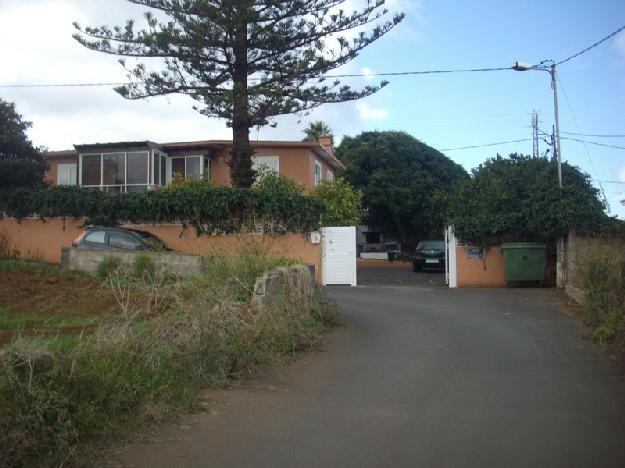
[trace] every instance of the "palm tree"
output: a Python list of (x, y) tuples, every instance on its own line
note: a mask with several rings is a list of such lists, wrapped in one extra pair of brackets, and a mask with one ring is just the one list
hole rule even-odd
[(303, 141), (319, 141), (319, 137), (322, 135), (328, 135), (332, 136), (332, 132), (330, 128), (327, 124), (322, 121), (317, 121), (315, 122), (311, 122), (308, 127), (303, 131), (306, 135)]

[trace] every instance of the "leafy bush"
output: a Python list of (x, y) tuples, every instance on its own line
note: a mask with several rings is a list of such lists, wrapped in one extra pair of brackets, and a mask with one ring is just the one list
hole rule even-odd
[(140, 254), (134, 257), (133, 264), (133, 276), (137, 279), (144, 279), (149, 281), (155, 278), (156, 274), (156, 266), (153, 259), (148, 255), (144, 254)]
[(86, 217), (91, 224), (116, 225), (123, 221), (136, 224), (163, 223), (179, 223), (195, 226), (201, 233), (227, 233), (245, 231), (257, 231), (271, 233), (304, 232), (318, 229), (324, 209), (323, 202), (314, 197), (284, 189), (284, 185), (270, 186), (266, 183), (251, 189), (219, 187), (199, 183), (177, 186), (163, 190), (123, 193), (108, 193), (95, 190), (87, 190), (76, 187), (57, 187), (46, 189), (17, 189), (0, 190), (0, 210), (19, 219), (36, 213), (42, 217), (66, 217), (79, 218)]
[(101, 281), (108, 279), (112, 275), (116, 275), (122, 266), (122, 262), (120, 258), (116, 256), (108, 255), (103, 258), (103, 259), (97, 266), (96, 273), (96, 277)]
[[(313, 346), (319, 341), (321, 331), (336, 321), (335, 305), (308, 281), (302, 281), (285, 270), (285, 281), (290, 283), (284, 300), (276, 310), (255, 309), (248, 300), (236, 297), (240, 282), (253, 285), (251, 272), (264, 273), (266, 269), (290, 261), (268, 261), (253, 257), (248, 259), (241, 258), (229, 265), (222, 278), (213, 276), (185, 279), (174, 285), (166, 284), (177, 296), (168, 306), (150, 314), (130, 313), (101, 325), (94, 334), (68, 339), (21, 339), (0, 354), (0, 443), (0, 460), (7, 466), (45, 466), (74, 465), (83, 462), (79, 449), (85, 449), (90, 441), (119, 436), (126, 423), (142, 422), (142, 418), (159, 419), (194, 406), (198, 389), (208, 385), (221, 385), (250, 372), (258, 364), (287, 358), (297, 351)], [(164, 292), (150, 289), (151, 294), (160, 295)], [(129, 275), (122, 283), (132, 283)]]
[(323, 224), (327, 226), (352, 226), (360, 224), (362, 209), (362, 192), (354, 189), (348, 181), (342, 177), (339, 177), (333, 181), (324, 181), (314, 189), (313, 195), (321, 199), (324, 203), (326, 209), (323, 219)]
[(453, 198), (451, 220), (456, 235), (462, 242), (474, 242), (483, 246), (495, 245), (511, 241), (544, 241), (566, 235), (571, 228), (576, 228), (580, 232), (597, 231), (607, 218), (598, 190), (592, 186), (589, 175), (566, 163), (562, 163), (563, 189), (558, 188), (557, 163), (542, 157), (535, 158), (518, 154), (512, 154), (506, 158), (499, 156), (490, 159), (473, 170), (471, 179), (461, 184)]
[(622, 238), (612, 238), (602, 237), (592, 238), (588, 237), (580, 241), (581, 245), (572, 261), (575, 268), (572, 272), (577, 274), (575, 286), (582, 288), (584, 294), (581, 310), (582, 317), (591, 329), (593, 333), (593, 339), (617, 355), (625, 363), (625, 243)]

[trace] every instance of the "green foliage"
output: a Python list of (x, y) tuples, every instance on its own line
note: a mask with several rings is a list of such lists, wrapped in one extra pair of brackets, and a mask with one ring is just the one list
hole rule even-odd
[(122, 266), (122, 262), (120, 257), (111, 255), (106, 255), (102, 260), (97, 266), (96, 273), (96, 278), (101, 281), (107, 280), (111, 275), (117, 274), (120, 270)]
[(0, 99), (0, 187), (35, 187), (43, 184), (43, 176), (47, 168), (47, 165), (38, 149), (33, 146), (25, 133), (32, 124), (23, 120), (21, 115), (17, 113), (14, 104)]
[(21, 189), (0, 190), (0, 210), (19, 219), (35, 213), (44, 218), (55, 217), (88, 218), (88, 223), (114, 226), (123, 221), (134, 223), (180, 223), (193, 226), (201, 233), (227, 233), (245, 231), (259, 231), (272, 233), (305, 232), (317, 230), (325, 207), (320, 200), (295, 191), (283, 183), (272, 185), (268, 179), (258, 187), (250, 189), (242, 189), (226, 187), (217, 187), (202, 183), (177, 186), (164, 190), (124, 193), (110, 193), (82, 189), (75, 187), (57, 187), (39, 190)]
[(322, 135), (326, 135), (333, 136), (332, 130), (325, 122), (321, 121), (317, 121), (315, 122), (310, 122), (309, 126), (303, 131), (305, 134), (303, 141), (318, 141)]
[(354, 189), (352, 185), (343, 177), (339, 177), (333, 181), (324, 181), (314, 189), (313, 195), (323, 200), (326, 208), (323, 223), (326, 226), (352, 226), (360, 224), (362, 209), (362, 192)]
[(604, 203), (599, 199), (597, 190), (592, 186), (589, 176), (567, 163), (562, 163), (563, 181), (564, 187), (562, 191), (558, 188), (556, 163), (542, 157), (536, 158), (512, 153), (508, 158), (498, 156), (488, 160), (473, 171), (471, 179), (460, 186), (454, 198), (451, 219), (456, 235), (460, 240), (474, 242), (485, 246), (498, 244), (508, 241), (544, 241), (566, 235), (571, 227), (581, 232), (597, 230), (605, 222)]
[[(336, 321), (335, 305), (310, 285), (294, 283), (279, 310), (256, 310), (246, 301), (236, 300), (228, 283), (208, 276), (200, 279), (201, 289), (196, 282), (166, 286), (176, 291), (175, 309), (168, 309), (141, 319), (104, 323), (92, 336), (21, 339), (0, 353), (0, 443), (0, 460), (7, 466), (71, 466), (89, 464), (80, 454), (94, 440), (99, 443), (122, 434), (129, 424), (141, 423), (146, 418), (157, 420), (194, 407), (198, 390), (209, 385), (218, 386), (249, 373), (257, 364), (275, 362), (316, 344), (322, 331)], [(242, 260), (227, 271), (232, 278), (246, 278), (251, 268)], [(256, 273), (273, 266), (266, 262)]]
[[(582, 317), (592, 330), (594, 340), (599, 342), (611, 351), (615, 352), (621, 360), (625, 360), (625, 258), (622, 243), (618, 249), (609, 250), (610, 240), (606, 239), (603, 255), (599, 255), (596, 251), (585, 253), (586, 261), (578, 265), (582, 278), (582, 284), (584, 295), (581, 311)], [(605, 254), (610, 253), (609, 257)]]
[[(388, 83), (355, 90), (337, 80), (325, 81), (322, 76), (356, 58), (361, 50), (384, 35), (403, 20), (404, 14), (397, 14), (389, 21), (379, 21), (387, 12), (383, 7), (384, 1), (369, 2), (360, 9), (339, 9), (344, 0), (303, 0), (279, 1), (253, 0), (242, 2), (225, 1), (129, 0), (157, 11), (158, 16), (150, 12), (145, 15), (147, 27), (137, 31), (135, 21), (129, 19), (123, 27), (83, 27), (75, 23), (78, 33), (73, 37), (88, 49), (116, 55), (149, 59), (150, 67), (140, 61), (130, 72), (132, 82), (116, 89), (123, 97), (134, 99), (176, 93), (185, 94), (197, 101), (197, 110), (206, 116), (226, 119), (233, 128), (233, 144), (230, 166), (232, 183), (238, 187), (250, 187), (254, 180), (251, 159), (252, 151), (249, 141), (249, 127), (267, 124), (272, 117), (307, 111), (323, 104), (350, 101), (373, 94)], [(163, 70), (152, 71), (155, 58), (162, 58)], [(360, 31), (350, 40), (346, 39), (345, 33), (356, 28)], [(374, 27), (368, 32), (362, 29), (374, 23)]]
[(154, 262), (153, 258), (148, 255), (144, 254), (136, 255), (133, 261), (133, 276), (137, 279), (141, 280), (152, 281), (156, 276), (156, 266)]
[(421, 237), (440, 236), (443, 230), (447, 205), (447, 195), (458, 182), (468, 177), (463, 168), (439, 152), (416, 139), (407, 133), (387, 131), (388, 132), (365, 132), (355, 137), (345, 137), (337, 150), (337, 156), (347, 165), (346, 178), (356, 188), (363, 192), (363, 202), (368, 211), (369, 215), (365, 222), (381, 225), (398, 236), (404, 249), (412, 249)]

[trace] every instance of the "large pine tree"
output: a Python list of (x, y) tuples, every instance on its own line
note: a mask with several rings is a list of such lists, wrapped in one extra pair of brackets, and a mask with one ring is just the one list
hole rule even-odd
[[(79, 32), (73, 36), (82, 44), (93, 50), (121, 56), (145, 59), (161, 59), (164, 68), (154, 72), (142, 61), (131, 67), (121, 60), (129, 72), (130, 83), (116, 89), (125, 98), (134, 99), (177, 93), (189, 95), (198, 102), (196, 109), (207, 116), (225, 118), (233, 129), (233, 145), (231, 157), (231, 176), (234, 186), (250, 187), (254, 176), (251, 164), (252, 150), (249, 141), (249, 129), (253, 126), (267, 124), (270, 117), (307, 111), (323, 104), (354, 100), (376, 93), (386, 82), (356, 90), (335, 79), (324, 79), (324, 75), (354, 59), (361, 50), (385, 34), (403, 19), (404, 14), (397, 14), (387, 20), (382, 19), (388, 12), (383, 8), (384, 0), (368, 0), (362, 9), (347, 13), (339, 8), (346, 0), (127, 0), (154, 9), (160, 17), (169, 17), (168, 21), (162, 22), (151, 12), (146, 13), (147, 27), (136, 31), (132, 19), (123, 27), (85, 27), (75, 24)], [(357, 28), (352, 40), (343, 35)]]

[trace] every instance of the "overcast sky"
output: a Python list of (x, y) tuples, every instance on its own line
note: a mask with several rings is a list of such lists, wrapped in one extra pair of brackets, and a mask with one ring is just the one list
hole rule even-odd
[[(366, 73), (457, 68), (508, 67), (515, 59), (535, 64), (543, 59), (561, 59), (581, 50), (625, 24), (625, 3), (621, 0), (584, 1), (570, 0), (504, 2), (499, 0), (392, 0), (390, 9), (406, 11), (408, 17), (400, 26), (363, 52), (345, 71)], [(531, 111), (538, 110), (543, 130), (550, 131), (553, 124), (553, 102), (547, 73), (505, 71), (482, 73), (393, 77), (390, 85), (376, 95), (358, 102), (328, 105), (315, 110), (309, 117), (280, 117), (277, 127), (252, 131), (252, 139), (302, 139), (302, 130), (311, 120), (324, 119), (333, 129), (338, 138), (374, 129), (406, 131), (470, 169), (497, 153), (521, 152), (531, 154), (531, 141), (456, 151), (446, 149), (530, 138)], [(30, 135), (35, 144), (57, 150), (71, 148), (73, 144), (128, 140), (175, 141), (232, 137), (223, 122), (196, 114), (189, 98), (173, 96), (141, 101), (126, 101), (108, 87), (95, 88), (56, 88), (0, 89), (0, 97), (16, 103), (19, 112), (34, 123)], [(87, 50), (72, 39), (74, 21), (89, 25), (122, 24), (129, 18), (140, 19), (144, 9), (123, 0), (0, 0), (0, 84), (124, 82), (126, 74), (115, 58)], [(561, 129), (565, 132), (593, 134), (625, 134), (625, 33), (558, 67), (563, 91), (560, 96)], [(625, 208), (618, 203), (625, 195), (625, 177), (625, 150), (565, 140), (562, 145), (563, 158), (583, 169), (602, 183), (613, 213), (625, 219)], [(588, 141), (625, 147), (625, 138), (587, 137)], [(362, 85), (377, 78), (349, 79), (348, 84)]]

